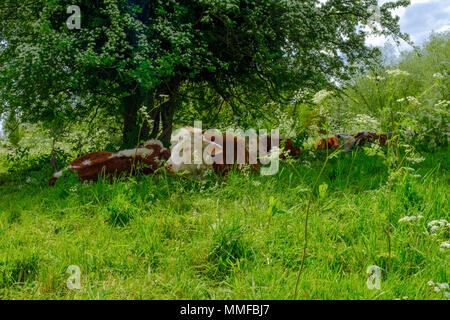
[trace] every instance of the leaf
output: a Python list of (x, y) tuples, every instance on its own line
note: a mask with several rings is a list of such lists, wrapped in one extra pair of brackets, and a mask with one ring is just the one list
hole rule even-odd
[(288, 212), (286, 211), (278, 208), (279, 201), (272, 196), (270, 196), (269, 201), (269, 206), (268, 213), (272, 216), (274, 216), (278, 214), (283, 214)]
[(319, 186), (319, 196), (321, 199), (325, 198), (328, 188), (328, 184), (324, 183)]

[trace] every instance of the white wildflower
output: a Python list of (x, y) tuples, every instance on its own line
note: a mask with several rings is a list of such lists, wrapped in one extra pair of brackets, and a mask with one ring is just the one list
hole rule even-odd
[(450, 289), (448, 283), (434, 283), (431, 279), (428, 283), (429, 286), (433, 287), (433, 290), (436, 292), (441, 292), (441, 290), (445, 292), (445, 296), (447, 297), (448, 296), (446, 290)]
[(435, 225), (431, 227), (431, 231), (433, 232), (439, 230), (439, 226), (437, 225)]
[(396, 101), (400, 103), (402, 102), (406, 102), (405, 101), (413, 105), (419, 105), (421, 104), (419, 100), (415, 97), (413, 96), (409, 96), (405, 98), (401, 98)]
[(415, 216), (406, 216), (398, 220), (399, 223), (408, 222), (416, 220), (419, 220), (423, 218), (423, 216), (422, 215), (419, 215)]
[(366, 78), (373, 81), (380, 81), (385, 80), (385, 77), (379, 76), (374, 77), (374, 76), (367, 75)]
[(306, 166), (304, 167), (311, 168), (311, 163), (309, 161), (305, 160), (304, 159), (303, 164)]
[(380, 127), (380, 122), (376, 119), (366, 114), (357, 114), (352, 121), (352, 126), (357, 130), (362, 131), (360, 130), (377, 131)]
[(431, 234), (433, 237), (437, 236), (437, 232), (441, 230), (442, 229), (448, 228), (450, 227), (450, 223), (446, 220), (444, 219), (440, 219), (442, 220), (434, 220), (428, 223), (428, 227), (430, 228)]
[(450, 105), (450, 101), (448, 100), (439, 100), (437, 104), (435, 106), (439, 108), (445, 108), (449, 106)]
[(442, 242), (440, 246), (442, 248), (450, 248), (450, 241), (444, 241), (446, 242)]
[(420, 157), (416, 157), (418, 158), (407, 158), (408, 161), (410, 161), (414, 163), (420, 163), (426, 160), (424, 159), (426, 158)]
[(394, 77), (404, 76), (408, 76), (411, 75), (407, 72), (399, 69), (395, 69), (393, 70), (387, 70), (386, 73)]
[(448, 283), (442, 283), (438, 284), (441, 289), (449, 289), (449, 287)]
[(320, 90), (322, 91), (317, 92), (313, 98), (313, 102), (317, 104), (319, 104), (321, 102), (330, 95), (333, 93), (330, 91), (324, 90)]

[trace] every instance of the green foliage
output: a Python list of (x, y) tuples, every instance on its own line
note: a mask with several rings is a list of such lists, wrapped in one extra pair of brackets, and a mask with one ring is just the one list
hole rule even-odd
[(306, 118), (312, 119), (306, 122), (307, 126), (319, 133), (325, 122), (329, 133), (343, 132), (355, 132), (363, 130), (368, 130), (387, 133), (397, 129), (397, 134), (405, 141), (420, 151), (429, 152), (449, 144), (449, 104), (450, 81), (449, 57), (450, 33), (446, 32), (432, 36), (423, 46), (415, 51), (403, 54), (401, 58), (393, 65), (382, 65), (374, 66), (371, 71), (353, 79), (340, 92), (336, 92), (330, 97), (318, 104)]
[[(0, 299), (292, 299), (299, 268), (304, 263), (303, 275), (299, 280), (299, 299), (446, 299), (449, 290), (434, 291), (429, 282), (448, 283), (448, 243), (450, 239), (448, 204), (448, 159), (449, 73), (449, 32), (434, 36), (419, 50), (405, 54), (397, 62), (381, 64), (333, 89), (333, 81), (348, 80), (356, 64), (362, 66), (376, 56), (376, 50), (364, 46), (365, 35), (358, 26), (368, 22), (369, 6), (376, 1), (330, 1), (318, 8), (315, 1), (139, 1), (82, 1), (83, 29), (69, 32), (65, 25), (67, 1), (43, 1), (27, 5), (8, 0), (2, 16), (16, 23), (0, 22), (0, 68), (0, 113), (8, 114), (6, 129), (21, 123), (0, 152)], [(294, 138), (304, 151), (301, 159), (283, 160), (278, 175), (263, 178), (243, 171), (220, 178), (208, 174), (200, 178), (161, 174), (80, 184), (76, 176), (66, 171), (53, 188), (48, 186), (51, 150), (56, 151), (58, 170), (80, 154), (101, 150), (117, 151), (123, 139), (122, 125), (128, 117), (137, 143), (155, 122), (172, 117), (176, 126), (204, 119), (204, 126), (222, 129), (279, 128), (282, 134)], [(394, 133), (388, 146), (368, 145), (348, 152), (314, 153), (310, 150), (319, 137), (362, 130)], [(382, 33), (400, 35), (397, 22), (387, 10), (409, 2), (386, 3), (381, 9)], [(366, 267), (373, 265), (383, 268), (382, 291), (368, 290)], [(66, 285), (68, 265), (78, 265), (82, 272), (81, 290), (69, 290)], [(308, 246), (302, 259), (306, 221), (308, 226)], [(6, 6), (22, 6), (16, 15)]]
[(14, 256), (6, 257), (2, 256), (0, 262), (0, 288), (3, 288), (22, 283), (22, 284), (31, 281), (35, 279), (39, 270), (39, 256), (35, 253), (24, 252), (22, 253), (18, 253)]
[[(0, 35), (3, 47), (0, 53), (0, 112), (16, 109), (28, 122), (72, 123), (88, 119), (94, 109), (99, 109), (123, 123), (123, 143), (128, 146), (137, 143), (137, 111), (144, 105), (155, 119), (153, 131), (158, 132), (161, 119), (164, 131), (171, 126), (175, 111), (192, 108), (216, 113), (220, 105), (227, 103), (234, 115), (242, 119), (261, 112), (261, 106), (270, 101), (290, 101), (293, 91), (302, 87), (315, 88), (332, 84), (333, 79), (348, 79), (357, 65), (364, 66), (377, 55), (379, 50), (365, 46), (365, 36), (369, 33), (360, 26), (371, 24), (373, 0), (329, 1), (318, 7), (317, 0), (300, 1), (294, 0), (247, 1), (184, 0), (168, 1), (112, 0), (78, 1), (82, 14), (81, 30), (69, 30), (65, 22), (69, 17), (65, 11), (72, 3), (67, 0), (51, 0), (21, 4), (10, 0), (5, 6), (5, 15), (13, 19), (15, 24), (2, 24)], [(180, 88), (189, 86), (204, 87), (209, 96), (213, 91), (219, 104), (192, 104), (192, 98), (187, 98), (187, 106), (176, 109)], [(398, 20), (392, 16), (390, 10), (407, 5), (410, 1), (398, 1), (382, 5), (379, 33), (407, 38), (399, 31)], [(158, 102), (164, 94), (170, 99), (160, 106)], [(21, 15), (14, 16), (11, 11), (19, 6)], [(149, 135), (151, 131), (147, 127), (144, 135)], [(167, 132), (161, 135), (168, 141)]]
[(9, 143), (15, 148), (17, 148), (18, 147), (23, 135), (20, 129), (20, 123), (18, 120), (14, 111), (9, 111), (4, 123), (3, 128)]
[(123, 194), (120, 194), (110, 202), (107, 208), (108, 214), (108, 220), (112, 225), (119, 226), (124, 226), (130, 222), (136, 215), (139, 212), (138, 209), (131, 204), (129, 202), (124, 196)]
[(227, 229), (222, 226), (218, 226), (218, 230), (215, 231), (214, 236), (214, 246), (208, 256), (210, 261), (213, 265), (213, 270), (211, 270), (211, 277), (224, 278), (235, 268), (240, 268), (242, 264), (244, 264), (247, 259), (252, 259), (252, 253), (247, 242), (242, 239), (247, 228), (243, 228), (239, 226), (235, 226)]

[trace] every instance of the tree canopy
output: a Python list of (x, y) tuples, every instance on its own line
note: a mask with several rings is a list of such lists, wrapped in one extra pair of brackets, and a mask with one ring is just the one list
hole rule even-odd
[[(169, 141), (175, 113), (179, 110), (179, 91), (184, 86), (203, 88), (217, 95), (221, 101), (230, 105), (236, 113), (258, 111), (258, 102), (278, 99), (288, 101), (295, 90), (304, 87), (318, 88), (333, 84), (337, 80), (346, 79), (377, 55), (377, 49), (366, 46), (365, 42), (374, 14), (375, 0), (262, 0), (53, 0), (31, 1), (6, 0), (0, 7), (0, 100), (0, 113), (13, 109), (23, 121), (81, 120), (95, 115), (99, 108), (123, 121), (123, 146), (135, 145), (140, 134), (142, 138), (159, 136), (165, 142)], [(386, 2), (380, 9), (378, 33), (406, 38), (400, 31), (397, 17), (392, 16), (390, 10), (402, 6), (409, 5), (409, 1)], [(69, 29), (66, 22), (70, 16), (66, 8), (75, 4), (81, 8), (81, 29)], [(144, 105), (152, 119), (152, 127), (146, 123), (141, 133), (137, 122), (138, 112)], [(215, 101), (208, 107), (215, 110), (220, 106)]]

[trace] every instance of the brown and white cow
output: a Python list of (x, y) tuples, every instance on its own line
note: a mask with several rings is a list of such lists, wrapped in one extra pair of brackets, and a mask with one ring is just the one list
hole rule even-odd
[[(301, 156), (302, 152), (301, 148), (295, 146), (295, 142), (291, 139), (286, 138), (282, 136), (279, 136), (278, 141), (274, 140), (276, 144), (275, 146), (284, 150), (280, 155), (280, 159), (286, 159), (286, 157), (297, 157)], [(265, 136), (258, 137), (259, 156), (263, 157), (269, 154), (272, 149), (272, 140), (277, 138), (267, 135)]]
[(386, 146), (387, 141), (392, 135), (381, 134), (379, 135), (376, 133), (368, 131), (363, 131), (356, 133), (350, 134), (340, 133), (336, 135), (339, 141), (339, 145), (344, 145), (343, 149), (344, 153), (350, 151), (353, 146), (363, 146), (366, 142), (373, 143), (378, 142), (382, 146)]
[(224, 135), (211, 131), (203, 131), (199, 128), (185, 127), (174, 132), (172, 139), (172, 150), (170, 159), (166, 162), (166, 167), (169, 171), (180, 172), (186, 171), (191, 174), (198, 174), (203, 172), (208, 169), (212, 169), (217, 175), (223, 175), (229, 172), (234, 168), (239, 169), (246, 165), (250, 166), (253, 172), (257, 171), (259, 167), (256, 157), (252, 156), (247, 149), (245, 140), (236, 137), (229, 134)]
[(339, 147), (339, 142), (337, 137), (328, 137), (330, 138), (326, 138), (320, 139), (318, 143), (316, 144), (315, 151), (318, 151), (319, 149), (324, 150), (331, 150), (335, 149)]
[(49, 184), (54, 184), (58, 178), (62, 176), (64, 171), (69, 171), (77, 174), (79, 179), (83, 181), (98, 181), (98, 178), (103, 176), (109, 178), (112, 182), (113, 176), (122, 176), (128, 174), (133, 174), (139, 171), (144, 174), (153, 174), (156, 170), (162, 166), (163, 161), (170, 158), (170, 151), (164, 147), (160, 141), (156, 140), (150, 140), (143, 146), (138, 147), (134, 149), (120, 151), (115, 153), (102, 151), (87, 154), (72, 161), (67, 168), (54, 174), (49, 180)]

